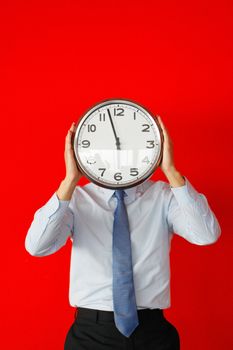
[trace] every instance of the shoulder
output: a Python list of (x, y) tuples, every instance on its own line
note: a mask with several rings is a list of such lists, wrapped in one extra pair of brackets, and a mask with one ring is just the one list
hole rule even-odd
[(74, 196), (81, 196), (83, 197), (92, 195), (98, 191), (97, 186), (93, 183), (91, 182), (86, 184), (81, 186), (82, 185), (77, 185), (74, 192)]
[(149, 179), (144, 182), (143, 185), (146, 190), (149, 189), (159, 191), (170, 191), (170, 184), (164, 181), (160, 180), (156, 180), (156, 181)]
[(72, 199), (77, 203), (78, 202), (79, 204), (89, 202), (99, 202), (99, 201), (102, 196), (101, 188), (97, 185), (91, 182), (81, 186), (79, 185), (76, 186)]
[(167, 197), (171, 193), (170, 184), (164, 181), (160, 180), (155, 181), (150, 179), (148, 180), (147, 180), (139, 186), (139, 188), (142, 186), (144, 194), (149, 196), (158, 197)]

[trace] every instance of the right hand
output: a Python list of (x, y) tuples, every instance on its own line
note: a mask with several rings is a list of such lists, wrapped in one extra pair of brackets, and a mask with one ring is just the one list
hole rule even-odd
[(66, 170), (66, 180), (70, 182), (77, 182), (83, 175), (79, 169), (77, 167), (72, 142), (76, 130), (76, 126), (74, 122), (73, 122), (66, 136), (65, 143), (65, 150), (64, 154)]

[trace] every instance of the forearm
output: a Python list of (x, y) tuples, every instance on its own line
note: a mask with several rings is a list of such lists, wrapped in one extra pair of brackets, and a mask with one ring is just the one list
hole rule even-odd
[(69, 206), (69, 201), (59, 201), (58, 197), (55, 192), (46, 204), (35, 212), (33, 220), (29, 228), (25, 241), (25, 247), (28, 252), (32, 255), (37, 256), (43, 256), (48, 255), (53, 253), (62, 247), (65, 243), (68, 237), (73, 229), (73, 214)]
[(73, 180), (72, 178), (71, 180), (66, 178), (60, 183), (60, 185), (57, 191), (56, 192), (57, 197), (61, 200), (68, 201), (70, 200), (75, 189), (77, 182), (77, 180), (75, 179)]
[(217, 219), (210, 207), (204, 194), (198, 192), (191, 184), (185, 176), (185, 185), (170, 189), (170, 197), (168, 209), (168, 222), (170, 231), (176, 233), (192, 243), (201, 245), (205, 245), (213, 243), (217, 240), (221, 233), (221, 229)]
[(164, 170), (165, 175), (167, 178), (172, 188), (173, 187), (177, 187), (184, 186), (185, 184), (185, 180), (183, 176), (181, 174), (175, 167), (172, 167), (165, 171)]

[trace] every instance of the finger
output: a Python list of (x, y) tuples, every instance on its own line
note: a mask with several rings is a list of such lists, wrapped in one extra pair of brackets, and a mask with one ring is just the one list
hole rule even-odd
[(65, 149), (69, 149), (71, 148), (71, 144), (72, 132), (71, 130), (68, 130), (65, 140)]
[(160, 116), (158, 116), (158, 120), (164, 134), (165, 132), (166, 134), (166, 129)]
[(164, 128), (166, 130), (165, 126), (160, 116), (158, 116), (158, 119), (160, 124), (163, 130)]
[(163, 131), (165, 137), (169, 137), (169, 133), (162, 120), (160, 116), (158, 116), (158, 119)]
[(77, 127), (77, 123), (73, 122), (70, 128), (70, 129), (74, 134), (76, 131)]
[(73, 132), (75, 131), (75, 123), (74, 121), (71, 125), (70, 129), (69, 130)]
[(74, 135), (74, 134), (76, 130), (76, 126), (75, 122), (72, 122), (72, 123), (69, 130), (68, 131), (66, 136), (66, 140), (65, 145), (67, 150), (68, 149), (72, 148), (72, 142)]

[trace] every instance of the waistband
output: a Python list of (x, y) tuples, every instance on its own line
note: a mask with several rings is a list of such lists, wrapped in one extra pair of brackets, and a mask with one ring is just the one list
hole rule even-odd
[[(114, 322), (114, 313), (113, 311), (109, 311), (99, 310), (87, 308), (80, 307), (76, 307), (75, 314), (75, 319), (85, 319), (94, 322), (102, 321), (107, 322)], [(142, 309), (138, 310), (137, 309), (139, 322), (153, 321), (154, 322), (163, 320), (164, 318), (163, 310), (158, 308), (156, 309)]]

